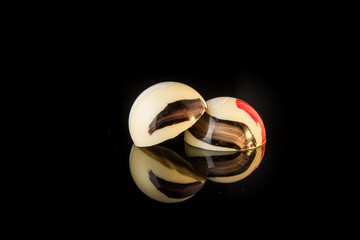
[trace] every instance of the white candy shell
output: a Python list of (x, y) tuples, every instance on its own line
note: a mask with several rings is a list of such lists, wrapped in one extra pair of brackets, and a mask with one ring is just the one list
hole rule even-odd
[(201, 116), (205, 111), (206, 105), (205, 101), (197, 91), (187, 85), (176, 82), (161, 82), (150, 87), (141, 93), (137, 98), (132, 106), (129, 116), (129, 129), (131, 137), (135, 145), (139, 147), (153, 146), (167, 140), (175, 137), (193, 125)]

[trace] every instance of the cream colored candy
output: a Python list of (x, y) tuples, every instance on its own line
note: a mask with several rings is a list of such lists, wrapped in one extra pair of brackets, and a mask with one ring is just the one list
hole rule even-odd
[(140, 148), (133, 145), (131, 150), (129, 159), (130, 171), (134, 181), (141, 191), (148, 196), (153, 199), (161, 202), (168, 203), (180, 202), (188, 199), (195, 195), (203, 186), (206, 180), (196, 172), (190, 163), (189, 163), (175, 152), (164, 147), (156, 146)]
[(129, 116), (129, 129), (131, 137), (135, 145), (139, 147), (143, 147), (155, 145), (164, 141), (175, 137), (193, 125), (201, 116), (204, 112), (206, 107), (205, 101), (197, 91), (187, 85), (177, 82), (161, 82), (150, 87), (141, 93), (137, 98), (132, 106)]
[(218, 97), (207, 101), (207, 107), (206, 111), (198, 121), (190, 128), (185, 133), (184, 138), (185, 142), (193, 146), (200, 148), (217, 151), (226, 151), (250, 149), (255, 148), (264, 144), (266, 140), (265, 128), (262, 120), (257, 112), (248, 104), (242, 100), (230, 97)]

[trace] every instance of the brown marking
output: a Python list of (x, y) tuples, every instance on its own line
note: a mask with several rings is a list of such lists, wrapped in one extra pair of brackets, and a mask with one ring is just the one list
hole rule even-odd
[[(212, 145), (224, 147), (233, 148), (238, 150), (252, 148), (256, 147), (256, 141), (254, 137), (249, 128), (245, 124), (238, 122), (228, 120), (224, 120), (216, 118), (211, 116), (205, 112), (202, 116), (189, 130), (194, 136), (200, 140)], [(246, 133), (249, 131), (251, 136), (249, 138)]]
[(182, 157), (175, 152), (171, 150), (164, 147), (158, 146), (150, 146), (152, 147), (147, 147), (139, 148), (140, 150), (151, 158), (155, 161), (167, 168), (171, 170), (174, 170), (182, 175), (190, 177), (194, 179), (194, 181), (198, 181), (203, 182), (204, 180), (195, 170), (191, 164)]
[(203, 187), (204, 183), (198, 181), (190, 183), (178, 183), (170, 182), (158, 177), (150, 170), (148, 173), (149, 175), (149, 179), (158, 190), (163, 193), (170, 198), (185, 198), (195, 194), (196, 193)]
[(198, 99), (181, 100), (170, 103), (153, 119), (149, 126), (148, 132), (150, 135), (155, 131), (164, 127), (190, 120), (192, 118), (198, 119), (203, 113), (205, 109), (205, 105), (201, 99), (197, 98)]

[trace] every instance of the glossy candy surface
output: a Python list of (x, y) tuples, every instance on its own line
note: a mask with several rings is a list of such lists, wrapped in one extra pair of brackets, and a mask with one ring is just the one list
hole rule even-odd
[(185, 133), (184, 138), (185, 142), (195, 147), (217, 151), (225, 151), (251, 149), (263, 145), (266, 140), (265, 128), (262, 120), (258, 113), (248, 104), (242, 100), (230, 97), (218, 97), (207, 101), (207, 107), (206, 111), (200, 119), (190, 128)]
[(180, 202), (188, 199), (195, 195), (203, 186), (206, 180), (206, 179), (196, 172), (191, 164), (184, 159), (179, 155), (173, 151), (164, 147), (156, 146), (140, 148), (133, 145), (129, 156), (130, 171), (134, 181), (140, 190), (149, 197), (160, 202), (169, 203)]
[(201, 117), (205, 110), (206, 106), (205, 101), (197, 91), (187, 85), (176, 82), (161, 82), (148, 88), (139, 95), (133, 104), (129, 116), (129, 129), (132, 140), (136, 146), (141, 147), (153, 146), (166, 140), (173, 138), (190, 127)]
[(261, 146), (254, 149), (250, 149), (241, 151), (214, 151), (197, 148), (191, 146), (185, 143), (185, 152), (187, 156), (189, 161), (198, 172), (209, 180), (216, 182), (223, 183), (230, 183), (238, 181), (243, 179), (250, 175), (259, 165), (264, 156), (265, 150), (265, 144)]

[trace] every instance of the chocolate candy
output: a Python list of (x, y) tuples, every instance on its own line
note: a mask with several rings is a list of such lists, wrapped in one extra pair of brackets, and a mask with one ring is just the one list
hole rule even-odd
[(190, 127), (201, 117), (205, 110), (206, 106), (205, 100), (201, 96), (201, 95), (192, 88), (184, 84), (176, 82), (161, 82), (150, 87), (141, 93), (137, 98), (133, 104), (129, 116), (129, 129), (131, 137), (135, 145), (139, 147), (145, 147), (155, 145), (164, 141), (175, 137)]
[(207, 101), (207, 107), (206, 111), (200, 119), (190, 128), (185, 133), (184, 138), (185, 142), (195, 147), (217, 151), (226, 151), (250, 149), (255, 148), (264, 144), (266, 140), (265, 128), (262, 120), (257, 112), (248, 104), (242, 100), (230, 97), (218, 97)]

